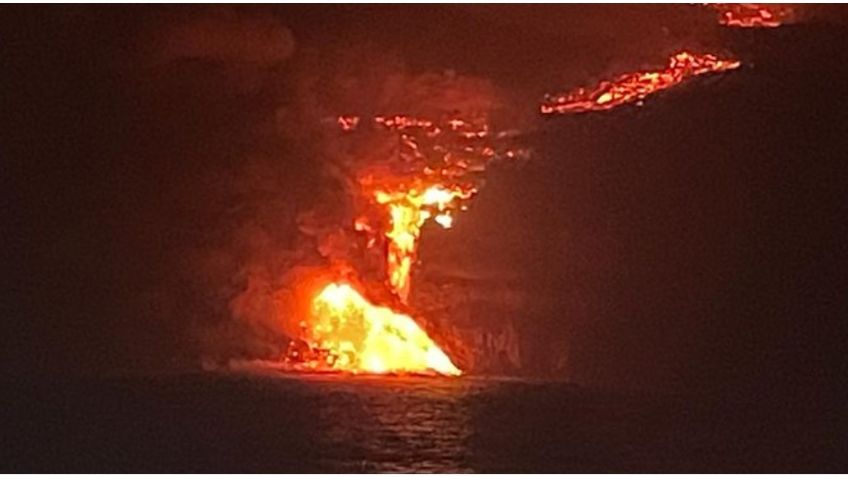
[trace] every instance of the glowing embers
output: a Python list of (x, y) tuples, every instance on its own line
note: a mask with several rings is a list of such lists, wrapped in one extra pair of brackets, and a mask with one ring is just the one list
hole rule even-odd
[(288, 351), (287, 361), (295, 370), (332, 371), (384, 374), (389, 373), (439, 374), (457, 376), (462, 374), (449, 358), (411, 317), (371, 303), (348, 283), (329, 283), (312, 300), (309, 321), (301, 323), (305, 345), (298, 346), (293, 344)]
[(794, 10), (790, 5), (772, 4), (717, 3), (709, 3), (708, 6), (718, 12), (718, 22), (722, 25), (730, 27), (751, 28), (774, 28), (794, 21)]
[(665, 69), (656, 71), (646, 71), (624, 74), (610, 81), (603, 81), (593, 88), (577, 88), (568, 92), (546, 96), (540, 108), (542, 114), (564, 114), (608, 110), (621, 105), (640, 101), (649, 95), (676, 85), (690, 78), (703, 74), (721, 72), (738, 68), (741, 63), (736, 60), (719, 58), (709, 54), (697, 54), (684, 51), (674, 54)]
[(360, 119), (358, 116), (347, 115), (343, 115), (337, 117), (337, 122), (340, 128), (344, 131), (351, 131), (356, 129), (359, 123)]

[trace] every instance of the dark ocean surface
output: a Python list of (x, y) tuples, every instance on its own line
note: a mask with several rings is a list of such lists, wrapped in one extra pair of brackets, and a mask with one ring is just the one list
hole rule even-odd
[(464, 377), (456, 379), (414, 377), (396, 378), (312, 376), (291, 377), (270, 372), (246, 373), (204, 373), (143, 378), (121, 378), (24, 386), (6, 403), (2, 471), (85, 472), (454, 472), (758, 471), (837, 470), (841, 467), (827, 423), (835, 417), (763, 395), (762, 403), (750, 397), (677, 396), (593, 391), (562, 383)]

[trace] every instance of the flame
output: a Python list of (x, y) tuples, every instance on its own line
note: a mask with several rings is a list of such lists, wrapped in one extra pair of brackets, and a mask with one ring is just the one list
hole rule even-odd
[(709, 54), (697, 54), (682, 51), (670, 57), (667, 69), (656, 71), (646, 71), (624, 74), (611, 81), (603, 81), (593, 88), (577, 88), (569, 92), (546, 96), (540, 108), (542, 114), (564, 114), (608, 110), (627, 103), (637, 102), (652, 94), (679, 84), (685, 80), (700, 75), (731, 70), (739, 67), (741, 63), (736, 60), (719, 58)]
[(297, 369), (341, 371), (356, 373), (364, 372), (377, 374), (394, 373), (435, 373), (457, 377), (462, 373), (416, 322), (408, 315), (396, 312), (387, 307), (375, 306), (348, 283), (329, 283), (312, 299), (309, 323), (301, 322), (309, 348), (305, 352), (290, 347), (289, 358), (297, 363)]
[[(395, 153), (376, 158), (368, 156), (359, 167), (353, 167), (359, 187), (358, 211), (351, 224), (353, 230), (363, 235), (367, 253), (380, 253), (384, 268), (385, 288), (391, 293), (389, 301), (405, 309), (410, 294), (413, 269), (418, 260), (418, 248), (423, 227), (429, 220), (446, 229), (452, 227), (457, 214), (467, 208), (467, 203), (477, 192), (482, 183), (478, 176), (492, 160), (500, 157), (515, 159), (525, 156), (523, 151), (500, 147), (502, 143), (512, 140), (514, 133), (492, 134), (485, 115), (471, 113), (464, 118), (454, 114), (432, 119), (404, 115), (376, 116), (370, 123), (352, 115), (336, 117), (335, 121), (350, 139), (365, 138), (370, 152), (375, 139), (391, 134), (389, 143), (398, 145)], [(296, 370), (335, 371), (374, 373), (435, 373), (454, 376), (462, 374), (446, 354), (410, 316), (389, 307), (373, 304), (350, 284), (359, 282), (350, 276), (342, 279), (325, 275), (301, 290), (311, 303), (308, 318), (301, 322), (297, 340), (290, 343), (285, 359), (287, 366)]]
[(471, 198), (476, 192), (476, 188), (463, 188), (457, 185), (448, 187), (438, 184), (423, 189), (415, 188), (390, 192), (379, 190), (374, 194), (376, 202), (386, 207), (390, 218), (389, 229), (385, 232), (388, 242), (386, 261), (389, 284), (402, 301), (407, 301), (411, 286), (410, 277), (412, 266), (416, 261), (418, 245), (422, 226), (431, 219), (444, 228), (450, 228), (453, 223), (453, 213), (459, 209), (461, 201)]
[(794, 17), (794, 10), (790, 5), (772, 4), (755, 4), (711, 3), (707, 5), (715, 10), (718, 14), (718, 22), (724, 26), (746, 28), (774, 28), (793, 21)]
[[(311, 301), (310, 319), (301, 322), (300, 338), (306, 345), (304, 349), (293, 342), (290, 346), (286, 358), (293, 368), (299, 370), (361, 372), (382, 374), (387, 373), (435, 373), (457, 377), (461, 372), (444, 352), (409, 315), (397, 312), (388, 307), (374, 305), (348, 283), (332, 282), (323, 287)], [(387, 241), (386, 258), (387, 281), (390, 288), (404, 304), (410, 292), (412, 266), (416, 262), (418, 245), (422, 226), (430, 219), (448, 229), (452, 224), (452, 214), (460, 208), (459, 202), (472, 196), (477, 189), (436, 184), (425, 187), (417, 183), (412, 187), (377, 189), (373, 192), (373, 203), (384, 209), (388, 215), (388, 229), (382, 232)], [(376, 244), (375, 231), (366, 216), (354, 220), (353, 229), (369, 235), (368, 246)]]
[[(477, 192), (482, 183), (478, 176), (490, 162), (500, 157), (511, 159), (522, 157), (524, 151), (516, 151), (497, 143), (508, 135), (493, 135), (484, 116), (461, 117), (453, 115), (436, 120), (403, 115), (374, 117), (374, 125), (380, 130), (387, 130), (398, 135), (400, 146), (395, 162), (386, 167), (367, 170), (359, 179), (370, 210), (354, 220), (354, 229), (367, 234), (369, 248), (385, 242), (386, 280), (391, 290), (405, 303), (410, 295), (412, 270), (417, 262), (417, 253), (422, 227), (431, 220), (443, 228), (452, 228), (458, 211), (467, 210), (467, 203)], [(378, 212), (374, 224), (365, 216), (374, 213), (375, 205)]]
[[(448, 356), (410, 315), (398, 310), (406, 310), (422, 231), (429, 220), (446, 229), (453, 227), (458, 212), (465, 210), (482, 185), (481, 173), (497, 158), (517, 159), (526, 156), (526, 151), (509, 147), (515, 132), (499, 132), (491, 130), (486, 115), (471, 109), (464, 116), (454, 113), (431, 119), (400, 114), (375, 116), (371, 122), (354, 115), (339, 116), (333, 119), (350, 140), (364, 139), (362, 150), (355, 150), (345, 167), (353, 173), (348, 184), (360, 186), (349, 189), (356, 195), (356, 213), (349, 226), (364, 237), (365, 247), (351, 247), (331, 257), (330, 266), (341, 265), (344, 275), (326, 273), (297, 290), (299, 309), (294, 315), (304, 317), (285, 355), (285, 362), (291, 369), (360, 373), (424, 373), (457, 376), (463, 374)], [(741, 65), (739, 61), (683, 51), (672, 56), (666, 69), (626, 74), (592, 88), (579, 88), (570, 92), (547, 97), (540, 109), (545, 114), (605, 110), (636, 101), (698, 75), (735, 69)], [(369, 301), (360, 289), (366, 289), (383, 298), (382, 305)], [(362, 278), (372, 287), (353, 286), (364, 283), (354, 271), (356, 263), (364, 263)], [(385, 152), (375, 158), (372, 151)], [(341, 233), (331, 237), (349, 237)]]

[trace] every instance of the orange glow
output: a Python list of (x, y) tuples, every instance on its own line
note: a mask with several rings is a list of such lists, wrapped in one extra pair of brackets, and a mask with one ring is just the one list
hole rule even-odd
[(367, 248), (385, 244), (386, 282), (391, 290), (406, 304), (411, 290), (411, 276), (418, 259), (417, 253), (422, 227), (431, 220), (443, 228), (453, 228), (457, 213), (467, 209), (467, 203), (477, 192), (482, 183), (480, 176), (490, 162), (498, 158), (516, 159), (523, 153), (500, 145), (508, 140), (507, 135), (492, 135), (486, 116), (472, 115), (466, 118), (453, 115), (434, 120), (406, 115), (376, 116), (373, 123), (378, 131), (390, 131), (398, 136), (400, 147), (394, 163), (386, 167), (366, 169), (358, 179), (368, 206), (354, 222), (354, 228), (368, 236)]
[(695, 76), (731, 70), (739, 67), (741, 63), (737, 60), (721, 59), (713, 55), (707, 54), (701, 55), (683, 51), (671, 56), (667, 68), (657, 71), (646, 71), (624, 74), (610, 81), (603, 81), (593, 88), (577, 88), (568, 92), (546, 96), (540, 108), (542, 114), (564, 114), (608, 110), (621, 105), (640, 101), (652, 94), (667, 89)]
[(309, 320), (301, 323), (308, 346), (306, 350), (289, 349), (289, 359), (295, 362), (295, 369), (302, 370), (384, 374), (393, 373), (439, 374), (457, 376), (462, 374), (450, 359), (418, 325), (410, 316), (396, 312), (387, 307), (375, 306), (350, 285), (346, 283), (329, 283), (312, 300)]
[(457, 186), (446, 187), (441, 185), (434, 185), (424, 189), (414, 188), (392, 192), (379, 190), (374, 194), (377, 203), (386, 207), (390, 217), (390, 228), (384, 234), (389, 240), (386, 260), (389, 284), (402, 301), (407, 301), (411, 286), (410, 277), (412, 266), (416, 262), (418, 243), (422, 227), (427, 220), (432, 219), (444, 228), (450, 228), (453, 223), (452, 213), (459, 209), (461, 200), (468, 199), (476, 193), (476, 189)]
[(338, 116), (337, 121), (340, 127), (344, 131), (350, 131), (355, 130), (359, 123), (360, 119), (358, 116), (343, 116)]
[[(494, 158), (518, 159), (522, 151), (498, 149), (497, 144), (510, 142), (510, 134), (491, 135), (485, 115), (470, 113), (466, 119), (451, 115), (434, 120), (406, 115), (376, 116), (370, 123), (355, 116), (336, 117), (339, 128), (353, 140), (364, 137), (369, 145), (383, 139), (398, 146), (392, 153), (377, 158), (369, 157), (355, 172), (360, 195), (355, 202), (358, 208), (349, 226), (363, 236), (366, 257), (380, 252), (385, 267), (366, 271), (369, 279), (384, 280), (384, 286), (371, 281), (369, 289), (359, 285), (358, 273), (342, 276), (329, 270), (298, 286), (299, 306), (294, 315), (305, 315), (296, 330), (290, 330), (298, 339), (291, 342), (285, 356), (285, 364), (294, 370), (364, 373), (417, 373), (457, 376), (463, 373), (412, 317), (399, 311), (407, 306), (422, 229), (429, 220), (444, 228), (451, 228), (458, 213), (467, 209), (467, 203), (477, 192), (482, 182), (479, 175)], [(382, 305), (371, 302), (359, 291), (367, 289), (384, 298)], [(345, 257), (342, 268), (352, 271), (354, 267)], [(389, 293), (380, 294), (380, 286)]]
[(718, 20), (721, 25), (732, 27), (747, 28), (769, 28), (778, 27), (784, 24), (791, 23), (794, 16), (794, 10), (790, 5), (772, 4), (747, 4), (741, 3), (737, 4), (731, 3), (712, 3), (707, 5), (718, 12)]

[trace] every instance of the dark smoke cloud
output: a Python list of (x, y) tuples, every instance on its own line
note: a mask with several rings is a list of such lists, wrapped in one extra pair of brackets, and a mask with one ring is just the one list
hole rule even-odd
[(151, 52), (159, 61), (168, 61), (190, 59), (212, 60), (232, 66), (246, 64), (267, 68), (277, 66), (290, 57), (294, 50), (294, 39), (290, 30), (281, 24), (280, 20), (268, 15), (242, 15), (229, 8), (208, 10), (174, 22), (161, 30), (152, 42)]

